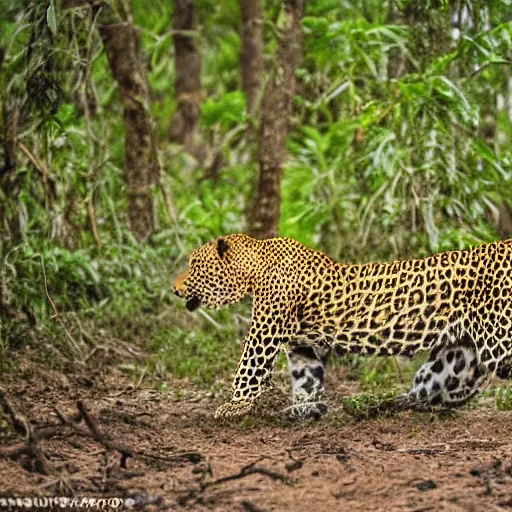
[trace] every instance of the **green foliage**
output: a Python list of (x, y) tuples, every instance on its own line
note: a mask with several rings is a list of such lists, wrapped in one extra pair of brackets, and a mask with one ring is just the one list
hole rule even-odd
[[(402, 256), (461, 247), (479, 240), (491, 240), (494, 236), (487, 217), (490, 204), (497, 202), (505, 190), (510, 191), (511, 160), (510, 151), (495, 144), (493, 148), (484, 137), (485, 127), (489, 122), (487, 107), (492, 88), (480, 74), (487, 72), (503, 76), (496, 63), (511, 63), (511, 21), (499, 22), (495, 27), (476, 33), (469, 27), (463, 27), (457, 42), (447, 41), (444, 47), (430, 46), (431, 54), (416, 56), (419, 36), (405, 24), (384, 24), (375, 7), (372, 19), (353, 8), (351, 18), (340, 19), (334, 9), (323, 9), (303, 20), (306, 36), (306, 62), (300, 78), (315, 92), (310, 100), (306, 94), (298, 99), (304, 110), (301, 131), (290, 141), (291, 171), (285, 176), (282, 230), (326, 246), (333, 255), (354, 260), (369, 257), (388, 258), (390, 254)], [(511, 123), (509, 118), (504, 125), (496, 124), (496, 133), (510, 134)]]
[(496, 388), (495, 393), (495, 401), (496, 407), (500, 410), (512, 410), (512, 386), (503, 386)]
[(150, 336), (149, 347), (153, 355), (147, 363), (148, 368), (155, 379), (165, 382), (168, 375), (181, 379), (187, 379), (193, 384), (212, 387), (222, 378), (230, 380), (233, 370), (240, 352), (240, 346), (235, 341), (240, 336), (239, 340), (243, 341), (243, 336), (235, 322), (232, 311), (219, 311), (208, 315), (216, 324), (204, 318), (195, 318), (193, 322), (187, 325), (173, 324), (153, 332)]
[(203, 102), (201, 110), (201, 119), (206, 127), (211, 128), (218, 125), (221, 131), (225, 132), (229, 129), (245, 120), (246, 103), (244, 94), (240, 91), (236, 91), (224, 94), (217, 99), (209, 98)]
[(46, 14), (48, 27), (54, 36), (57, 32), (57, 25), (55, 8), (55, 4), (53, 0), (51, 0), (50, 3), (49, 7), (47, 9)]
[(34, 306), (34, 310), (42, 319), (49, 311), (48, 299), (45, 293), (44, 274), (48, 291), (58, 310), (82, 310), (91, 306), (113, 308), (117, 313), (126, 314), (131, 312), (129, 308), (137, 305), (137, 309), (147, 309), (161, 302), (168, 302), (171, 291), (170, 283), (163, 278), (169, 274), (164, 264), (165, 256), (173, 256), (173, 250), (163, 246), (156, 249), (148, 245), (142, 250), (133, 243), (119, 246), (111, 246), (101, 251), (93, 248), (71, 251), (53, 246), (41, 247), (36, 250), (26, 243), (12, 250), (4, 261), (4, 287), (10, 290), (13, 302), (22, 296)]
[[(112, 332), (118, 326), (122, 327), (128, 317), (153, 314), (172, 301), (172, 272), (168, 262), (176, 259), (178, 250), (161, 235), (160, 244), (153, 246), (147, 244), (142, 249), (132, 240), (120, 245), (112, 245), (103, 249), (92, 247), (71, 251), (46, 243), (36, 247), (26, 243), (11, 249), (1, 258), (0, 273), (1, 305), (6, 315), (0, 324), (0, 365), (9, 364), (8, 351), (20, 348), (33, 337), (32, 329), (36, 326), (38, 336), (46, 337), (62, 347), (66, 353), (73, 353), (73, 348), (65, 331), (68, 324), (80, 327), (79, 339), (86, 335), (89, 342), (99, 342), (98, 331), (102, 322), (106, 322)], [(82, 333), (81, 322), (93, 323), (93, 333)], [(121, 329), (123, 339), (127, 336), (126, 330)]]
[(396, 391), (383, 394), (371, 394), (357, 395), (352, 397), (348, 397), (343, 400), (343, 408), (349, 415), (359, 420), (369, 420), (367, 419), (378, 417), (392, 411), (395, 405)]
[(413, 360), (395, 357), (389, 357), (385, 358), (379, 357), (346, 356), (342, 358), (335, 358), (332, 362), (336, 365), (342, 365), (348, 372), (349, 378), (359, 381), (363, 390), (371, 392), (376, 392), (380, 393), (393, 391), (393, 393), (408, 387), (419, 367), (424, 363), (426, 358), (424, 354), (417, 357)]

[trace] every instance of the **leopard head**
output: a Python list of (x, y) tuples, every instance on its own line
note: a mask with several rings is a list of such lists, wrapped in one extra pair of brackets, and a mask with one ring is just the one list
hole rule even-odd
[(251, 284), (254, 271), (257, 252), (258, 241), (245, 235), (229, 235), (214, 240), (194, 250), (189, 257), (189, 266), (187, 271), (176, 278), (174, 286), (174, 293), (187, 301), (186, 306), (191, 312), (202, 305), (208, 308), (214, 308), (238, 302), (251, 291)]

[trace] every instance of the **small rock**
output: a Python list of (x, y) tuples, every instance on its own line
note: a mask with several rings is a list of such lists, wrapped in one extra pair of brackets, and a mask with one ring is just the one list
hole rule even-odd
[(303, 462), (299, 460), (295, 461), (294, 461), (285, 465), (285, 467), (288, 472), (292, 472), (298, 469), (299, 469), (303, 466)]
[(414, 485), (420, 491), (424, 492), (428, 490), (436, 489), (438, 487), (436, 483), (432, 480), (425, 480)]

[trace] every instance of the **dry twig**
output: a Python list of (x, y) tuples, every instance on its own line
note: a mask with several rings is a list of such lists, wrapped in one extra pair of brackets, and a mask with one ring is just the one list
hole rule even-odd
[[(287, 485), (292, 485), (295, 481), (280, 473), (257, 465), (266, 457), (261, 457), (255, 461), (241, 468), (239, 472), (229, 475), (210, 481), (205, 481), (201, 479), (198, 487), (187, 490), (186, 494), (180, 497), (178, 500), (179, 505), (183, 506), (192, 500), (197, 501), (202, 495), (207, 490), (230, 481), (241, 479), (254, 474), (260, 474), (268, 477), (274, 480), (280, 481)], [(203, 475), (212, 474), (211, 468), (209, 466)]]
[(81, 350), (78, 344), (75, 339), (74, 339), (66, 328), (60, 317), (60, 315), (49, 293), (47, 277), (44, 262), (42, 255), (41, 256), (41, 262), (43, 274), (45, 293), (48, 300), (54, 313), (54, 318), (58, 319), (60, 324), (66, 335), (79, 355), (81, 355)]
[(133, 457), (133, 450), (118, 444), (109, 440), (101, 433), (99, 428), (95, 421), (89, 413), (83, 401), (79, 400), (76, 404), (78, 410), (92, 434), (93, 438), (99, 442), (109, 450), (118, 451), (121, 455), (120, 466), (126, 470), (126, 462), (128, 458)]
[(58, 416), (61, 421), (75, 430), (80, 435), (87, 437), (91, 437), (98, 442), (108, 450), (119, 452), (121, 454), (120, 467), (126, 470), (126, 462), (128, 458), (137, 458), (155, 460), (171, 463), (186, 461), (193, 463), (198, 463), (204, 458), (197, 452), (185, 452), (179, 453), (169, 456), (160, 455), (145, 451), (137, 450), (127, 446), (119, 444), (109, 439), (101, 430), (96, 421), (87, 408), (84, 402), (80, 400), (76, 402), (80, 420), (83, 419), (89, 430), (85, 431), (81, 427), (74, 422), (64, 417), (64, 415), (55, 409)]
[(19, 444), (13, 447), (8, 447), (0, 451), (0, 458), (15, 458), (23, 454), (29, 455), (34, 464), (34, 468), (37, 472), (48, 475), (53, 473), (53, 468), (46, 458), (45, 454), (39, 445), (39, 441), (40, 437), (34, 432), (29, 422), (24, 415), (19, 412), (6, 391), (0, 387), (0, 405), (8, 416), (14, 429), (20, 434), (26, 436), (26, 442), (23, 444)]
[[(22, 455), (28, 455), (35, 463), (36, 471), (48, 475), (54, 473), (53, 469), (39, 445), (39, 441), (43, 439), (50, 439), (56, 436), (66, 436), (77, 435), (95, 440), (109, 451), (116, 451), (121, 454), (120, 467), (126, 470), (126, 460), (131, 457), (149, 460), (156, 460), (168, 463), (185, 462), (198, 463), (204, 459), (198, 452), (186, 452), (178, 453), (168, 456), (135, 449), (115, 442), (102, 432), (96, 420), (89, 411), (84, 402), (80, 400), (76, 402), (78, 413), (68, 418), (55, 406), (54, 411), (61, 424), (47, 425), (37, 428), (32, 428), (29, 421), (23, 416), (13, 404), (6, 391), (0, 387), (0, 407), (4, 409), (16, 431), (22, 435), (26, 436), (26, 442), (0, 448), (0, 458), (8, 458), (15, 460)], [(87, 428), (82, 427), (79, 423), (83, 420)]]

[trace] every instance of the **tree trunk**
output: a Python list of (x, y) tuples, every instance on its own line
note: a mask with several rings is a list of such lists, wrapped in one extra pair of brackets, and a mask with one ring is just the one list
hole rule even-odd
[(506, 201), (502, 201), (501, 205), (499, 207), (499, 219), (497, 228), (497, 232), (501, 239), (508, 239), (512, 238), (512, 209), (510, 205)]
[(242, 83), (247, 102), (247, 112), (250, 114), (254, 113), (257, 106), (263, 71), (263, 16), (261, 6), (259, 0), (241, 0), (242, 30), (241, 28), (242, 48), (241, 55)]
[(140, 241), (151, 234), (154, 228), (152, 186), (158, 179), (158, 172), (153, 135), (153, 127), (149, 112), (149, 95), (147, 83), (146, 70), (140, 58), (139, 36), (134, 24), (128, 4), (125, 0), (117, 0), (116, 5), (120, 18), (104, 3), (99, 21), (99, 31), (106, 53), (111, 72), (118, 85), (123, 106), (126, 135), (125, 146), (125, 178), (128, 196), (130, 226), (135, 238)]
[(295, 71), (300, 59), (302, 47), (302, 36), (301, 21), (304, 12), (305, 0), (284, 0), (284, 24), (277, 52), (275, 65), (271, 79), (267, 83), (263, 99), (259, 138), (259, 178), (257, 194), (253, 206), (250, 232), (255, 236), (261, 238), (277, 237), (280, 212), (280, 186), (282, 175), (282, 168), (285, 156), (285, 146), (289, 129), (289, 122), (292, 112), (295, 87)]
[(178, 107), (171, 124), (170, 135), (171, 139), (183, 145), (184, 150), (194, 155), (196, 147), (196, 141), (200, 112), (201, 80), (201, 59), (198, 46), (197, 39), (193, 34), (187, 34), (188, 31), (196, 31), (197, 27), (195, 9), (193, 0), (175, 0), (175, 8), (173, 26), (174, 31), (175, 69), (175, 92), (178, 102)]
[(16, 172), (17, 163), (16, 158), (16, 140), (18, 127), (19, 107), (16, 102), (8, 102), (7, 87), (3, 65), (6, 51), (4, 47), (0, 47), (0, 244), (5, 243), (13, 246), (21, 242), (22, 238), (19, 216), (12, 211), (17, 199), (22, 179)]

